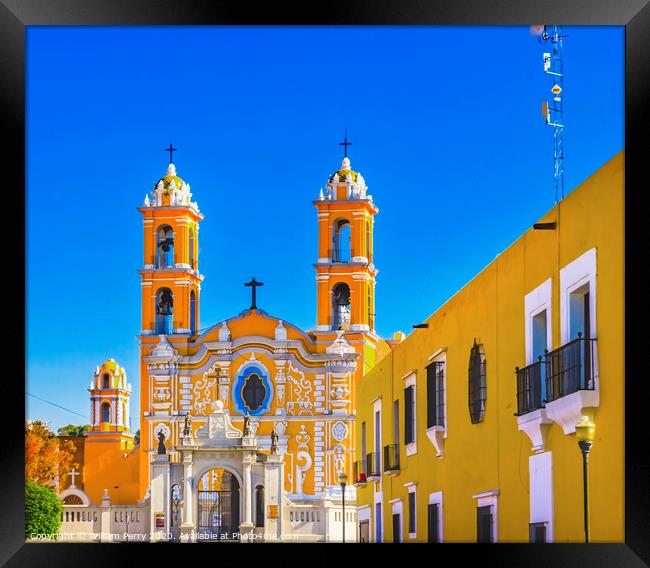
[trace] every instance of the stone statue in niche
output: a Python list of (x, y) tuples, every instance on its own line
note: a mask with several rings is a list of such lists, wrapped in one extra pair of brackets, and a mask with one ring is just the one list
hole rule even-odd
[(157, 453), (162, 455), (166, 454), (165, 437), (165, 436), (162, 430), (158, 433), (159, 444), (158, 442), (158, 444)]
[(271, 434), (271, 449), (270, 447), (271, 454), (278, 454), (279, 450), (278, 445), (279, 437), (274, 427)]
[(189, 411), (185, 416), (183, 435), (186, 437), (190, 437), (191, 435), (191, 417), (189, 413)]
[(251, 424), (251, 419), (248, 413), (244, 416), (244, 421), (243, 436), (245, 437), (249, 437), (253, 435)]

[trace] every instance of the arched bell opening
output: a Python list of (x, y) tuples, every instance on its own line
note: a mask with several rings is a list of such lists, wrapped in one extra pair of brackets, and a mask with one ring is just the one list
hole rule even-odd
[(156, 313), (155, 330), (156, 334), (168, 334), (172, 333), (173, 313), (173, 295), (170, 289), (165, 287), (158, 290), (156, 294)]
[(332, 257), (332, 262), (346, 263), (350, 262), (351, 254), (351, 230), (350, 222), (346, 219), (342, 219), (335, 221), (333, 228)]
[(161, 225), (156, 232), (156, 268), (174, 267), (174, 233), (172, 227), (168, 225)]
[(350, 324), (350, 289), (348, 285), (344, 283), (339, 283), (332, 289), (332, 329), (337, 330), (341, 329)]

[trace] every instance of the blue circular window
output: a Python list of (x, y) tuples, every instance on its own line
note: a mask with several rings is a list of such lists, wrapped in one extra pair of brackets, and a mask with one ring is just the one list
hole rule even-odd
[(257, 367), (252, 366), (245, 369), (237, 378), (234, 387), (233, 395), (236, 410), (243, 415), (248, 414), (252, 416), (259, 416), (269, 411), (272, 394), (272, 389), (268, 376), (262, 370)]

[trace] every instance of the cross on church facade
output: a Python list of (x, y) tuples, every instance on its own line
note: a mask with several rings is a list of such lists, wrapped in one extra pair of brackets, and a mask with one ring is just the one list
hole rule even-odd
[(76, 484), (75, 480), (76, 476), (80, 475), (80, 473), (75, 469), (77, 468), (73, 468), (67, 475), (71, 477), (71, 482), (70, 486), (76, 486)]
[(255, 277), (253, 276), (251, 281), (247, 283), (243, 284), (247, 287), (252, 287), (252, 303), (250, 309), (257, 309), (256, 302), (256, 288), (259, 286), (263, 286), (264, 284), (265, 283), (256, 281)]
[(169, 148), (165, 148), (167, 149), (163, 150), (170, 153), (170, 165), (172, 162), (173, 156), (173, 152), (178, 150), (175, 147), (174, 149), (172, 145), (170, 142)]
[(344, 146), (344, 157), (347, 158), (347, 147), (353, 144), (350, 142), (348, 142), (347, 135), (347, 128), (346, 126), (345, 133), (345, 137), (343, 142), (342, 142), (338, 144)]

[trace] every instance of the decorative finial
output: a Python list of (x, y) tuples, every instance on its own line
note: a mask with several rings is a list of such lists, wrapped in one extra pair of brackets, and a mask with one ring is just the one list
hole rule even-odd
[[(176, 176), (176, 169), (174, 164), (172, 163), (171, 162), (168, 166), (166, 175), (169, 176)], [(172, 179), (172, 183), (174, 183), (173, 181)]]
[(350, 166), (350, 162), (349, 158), (345, 157), (342, 161), (341, 170), (348, 171), (351, 169)]

